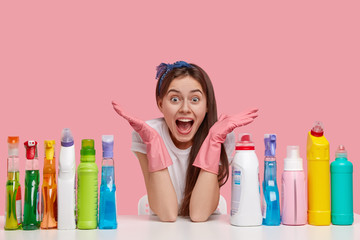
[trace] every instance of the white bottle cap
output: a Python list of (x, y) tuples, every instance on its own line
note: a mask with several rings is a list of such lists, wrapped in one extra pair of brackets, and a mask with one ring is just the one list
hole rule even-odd
[(300, 153), (299, 146), (287, 146), (287, 156), (284, 160), (284, 171), (303, 171), (303, 160), (300, 156)]

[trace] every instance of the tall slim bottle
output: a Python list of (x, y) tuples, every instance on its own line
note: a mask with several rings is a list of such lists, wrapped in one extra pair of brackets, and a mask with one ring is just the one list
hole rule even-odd
[(285, 225), (305, 225), (307, 222), (307, 206), (306, 187), (306, 183), (305, 174), (303, 168), (303, 160), (300, 156), (299, 146), (287, 146), (287, 156), (284, 160), (284, 171), (282, 175), (282, 223)]
[(77, 190), (78, 192), (77, 196), (78, 204), (78, 220), (77, 224), (79, 229), (97, 229), (98, 213), (98, 168), (95, 162), (95, 157), (94, 140), (90, 139), (83, 139), (82, 141), (81, 156), (80, 163), (77, 170), (78, 176), (78, 186)]
[(102, 170), (100, 190), (99, 218), (99, 229), (117, 229), (116, 199), (116, 190), (115, 181), (114, 166), (113, 153), (114, 135), (103, 135), (102, 138), (103, 155), (102, 166)]
[(275, 155), (276, 145), (276, 134), (265, 134), (264, 138), (265, 148), (264, 170), (263, 191), (263, 199), (264, 197), (263, 206), (263, 225), (274, 226), (280, 225), (281, 221), (280, 214), (280, 209), (279, 192), (276, 177), (276, 159)]
[(55, 149), (55, 140), (47, 140), (44, 142), (45, 150), (45, 154), (43, 172), (42, 198), (42, 213), (43, 217), (40, 226), (43, 229), (49, 229), (57, 227), (57, 186), (56, 182)]
[(32, 230), (39, 229), (40, 225), (40, 209), (39, 186), (40, 180), (39, 165), (37, 153), (37, 141), (28, 141), (24, 143), (26, 151), (25, 180), (25, 192), (24, 207), (23, 230)]
[(334, 225), (352, 225), (354, 220), (353, 205), (353, 166), (351, 162), (347, 158), (347, 152), (344, 146), (340, 145), (336, 152), (336, 159), (332, 162), (330, 166), (331, 172), (331, 220)]
[(20, 163), (19, 156), (18, 151), (19, 153), (19, 136), (13, 137), (8, 137), (8, 148), (7, 171), (6, 194), (5, 217), (5, 221), (4, 230), (12, 230), (21, 229), (22, 223), (22, 213), (21, 194), (21, 190), (19, 178), (19, 167)]
[(75, 196), (76, 194), (75, 189), (75, 175), (76, 169), (75, 156), (75, 152), (74, 139), (71, 132), (69, 128), (65, 128), (62, 132), (60, 153), (59, 157), (58, 180), (58, 230), (71, 230), (76, 228), (75, 215), (75, 204), (76, 200)]
[(307, 143), (308, 178), (308, 223), (311, 225), (330, 225), (331, 221), (330, 206), (330, 184), (329, 143), (324, 136), (323, 126), (322, 123), (317, 121), (312, 129), (308, 134)]
[(236, 146), (236, 152), (232, 164), (232, 179), (231, 202), (231, 211), (230, 224), (237, 226), (258, 226), (262, 224), (261, 204), (260, 195), (259, 170), (259, 163), (255, 152), (255, 148), (254, 144), (251, 140), (251, 134), (245, 133), (240, 135), (240, 140)]

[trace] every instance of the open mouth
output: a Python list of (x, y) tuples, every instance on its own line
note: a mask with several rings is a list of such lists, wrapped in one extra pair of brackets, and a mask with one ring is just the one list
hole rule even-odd
[(191, 132), (194, 121), (191, 119), (180, 119), (176, 120), (177, 129), (180, 134), (187, 134)]

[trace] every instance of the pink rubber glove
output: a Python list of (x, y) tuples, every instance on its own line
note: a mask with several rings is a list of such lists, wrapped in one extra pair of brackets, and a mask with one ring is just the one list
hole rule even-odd
[(148, 168), (149, 172), (153, 172), (161, 170), (166, 168), (171, 165), (172, 165), (172, 161), (170, 156), (162, 139), (156, 130), (151, 127), (143, 121), (129, 116), (124, 113), (121, 109), (119, 105), (114, 102), (112, 102), (115, 111), (121, 116), (126, 119), (133, 128), (141, 137), (143, 141), (146, 145), (148, 162)]
[(202, 145), (194, 161), (193, 165), (209, 172), (216, 174), (218, 174), (219, 165), (221, 150), (221, 144), (225, 142), (227, 134), (231, 133), (235, 128), (246, 125), (250, 123), (258, 116), (257, 113), (258, 109), (254, 109), (232, 116), (222, 115), (216, 123), (210, 128), (209, 132)]

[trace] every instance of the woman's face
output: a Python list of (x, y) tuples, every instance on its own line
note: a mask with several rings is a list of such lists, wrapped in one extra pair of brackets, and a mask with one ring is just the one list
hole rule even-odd
[(163, 98), (158, 101), (158, 106), (163, 115), (169, 129), (171, 137), (176, 147), (180, 149), (185, 149), (192, 146), (192, 141), (206, 114), (207, 110), (207, 106), (206, 95), (199, 82), (190, 76), (186, 76), (184, 77), (176, 78), (172, 80), (166, 93)]

